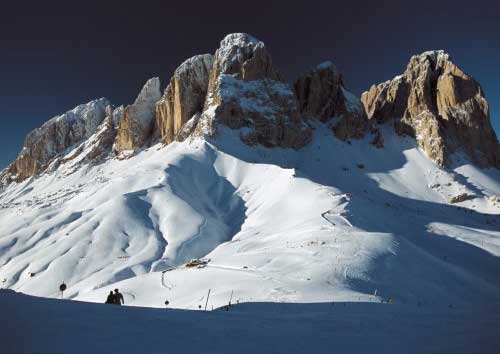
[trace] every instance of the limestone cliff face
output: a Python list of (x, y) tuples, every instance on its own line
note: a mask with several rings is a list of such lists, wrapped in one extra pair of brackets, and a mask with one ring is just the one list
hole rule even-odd
[(45, 170), (54, 157), (62, 153), (67, 149), (85, 140), (95, 133), (99, 125), (103, 122), (105, 115), (105, 109), (109, 102), (106, 98), (102, 98), (79, 106), (59, 116), (54, 117), (45, 123), (39, 128), (35, 129), (28, 134), (26, 138), (22, 149), (15, 161), (4, 171), (2, 178), (6, 184), (11, 181), (15, 181), (19, 182), (25, 179), (38, 174)]
[(263, 42), (247, 34), (235, 33), (225, 36), (214, 56), (208, 54), (195, 56), (187, 60), (177, 68), (162, 97), (159, 78), (149, 79), (132, 105), (114, 108), (103, 98), (85, 104), (52, 119), (28, 134), (21, 151), (16, 160), (0, 173), (0, 186), (15, 181), (21, 181), (66, 163), (72, 166), (84, 162), (100, 161), (111, 156), (124, 156), (151, 143), (181, 141), (193, 136), (213, 137), (226, 128), (238, 131), (241, 140), (246, 144), (299, 149), (312, 139), (312, 122), (316, 120), (328, 125), (336, 136), (342, 140), (362, 138), (367, 133), (373, 134), (372, 144), (383, 148), (384, 138), (377, 125), (392, 124), (397, 133), (415, 136), (419, 146), (432, 160), (442, 166), (450, 164), (453, 152), (463, 152), (479, 166), (500, 168), (500, 146), (490, 123), (488, 104), (478, 83), (454, 64), (444, 51), (431, 51), (412, 57), (404, 73), (389, 81), (373, 86), (358, 99), (345, 88), (342, 77), (332, 62), (326, 62), (300, 76), (292, 87), (285, 82), (273, 65), (271, 57)]
[(247, 34), (241, 33), (228, 34), (220, 43), (220, 47), (216, 50), (215, 61), (210, 77), (210, 90), (214, 90), (218, 79), (222, 74), (231, 75), (238, 80), (249, 81), (267, 79), (278, 81), (282, 81), (280, 75), (274, 68), (272, 64), (272, 60), (263, 42)]
[(302, 121), (295, 96), (290, 86), (282, 81), (280, 76), (273, 66), (271, 58), (265, 47), (264, 43), (247, 34), (235, 33), (227, 36), (222, 40), (219, 48), (216, 52), (212, 69), (210, 75), (207, 96), (204, 109), (196, 128), (196, 134), (214, 135), (219, 123), (232, 129), (239, 129), (242, 141), (250, 145), (257, 144), (269, 147), (283, 147), (300, 148), (309, 142), (312, 134), (310, 128)]
[(155, 130), (162, 142), (169, 143), (175, 140), (183, 140), (186, 134), (180, 134), (182, 128), (193, 116), (202, 111), (207, 92), (209, 80), (209, 76), (213, 63), (213, 56), (209, 54), (195, 56), (187, 60), (177, 68), (161, 99), (156, 105), (156, 125)]
[(106, 115), (104, 120), (95, 133), (86, 143), (84, 147), (85, 154), (84, 158), (88, 161), (92, 161), (101, 160), (105, 158), (111, 150), (115, 140), (117, 132), (118, 120), (123, 113), (123, 105), (115, 109), (111, 106), (107, 106), (106, 109)]
[[(121, 107), (115, 109), (111, 106), (106, 106), (106, 115), (102, 123), (97, 128), (95, 133), (87, 139), (69, 149), (67, 153), (58, 155), (50, 161), (50, 163), (45, 171), (48, 172), (54, 172), (60, 165), (65, 165), (70, 169), (83, 163), (95, 164), (101, 162), (111, 155), (110, 154), (117, 132), (115, 121), (116, 114), (122, 112)], [(65, 173), (68, 173), (68, 168)]]
[(140, 93), (133, 104), (124, 108), (122, 116), (119, 121), (118, 129), (114, 145), (114, 149), (117, 154), (125, 151), (133, 151), (143, 146), (148, 143), (151, 137), (154, 125), (155, 111), (156, 103), (161, 99), (160, 86), (160, 82), (159, 78), (152, 78), (146, 82)]
[(471, 160), (484, 167), (500, 167), (500, 147), (490, 122), (488, 105), (480, 86), (475, 80), (453, 64), (448, 54), (442, 51), (431, 51), (412, 57), (403, 75), (399, 76), (394, 79), (372, 87), (362, 95), (362, 100), (369, 118), (379, 123), (393, 122), (398, 133), (415, 135), (419, 145), (430, 158), (440, 165), (445, 166), (451, 162), (451, 152), (464, 151)]
[(344, 140), (352, 138), (362, 138), (367, 130), (367, 118), (363, 107), (359, 99), (345, 89), (340, 73), (332, 62), (324, 62), (298, 78), (294, 84), (295, 93), (298, 100), (301, 113), (304, 117), (316, 119), (329, 124), (332, 130), (338, 138)]

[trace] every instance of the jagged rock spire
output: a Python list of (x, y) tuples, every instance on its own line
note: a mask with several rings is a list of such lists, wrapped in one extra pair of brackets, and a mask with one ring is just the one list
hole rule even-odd
[(46, 169), (51, 159), (68, 148), (79, 143), (88, 138), (95, 133), (98, 127), (104, 121), (106, 106), (110, 104), (106, 98), (101, 98), (78, 106), (71, 110), (61, 115), (55, 117), (46, 122), (42, 126), (31, 131), (26, 137), (21, 151), (16, 159), (4, 172), (2, 178), (2, 183), (7, 183), (12, 180), (20, 182), (25, 179), (40, 173)]
[(175, 140), (180, 140), (179, 134), (184, 124), (190, 120), (196, 113), (201, 113), (206, 97), (209, 80), (209, 76), (213, 63), (213, 56), (209, 54), (193, 56), (181, 64), (175, 71), (167, 87), (163, 96), (156, 106), (156, 132), (164, 143), (169, 143)]
[(299, 148), (308, 143), (311, 137), (311, 130), (302, 122), (293, 91), (289, 85), (282, 82), (280, 77), (272, 65), (272, 61), (264, 43), (247, 34), (235, 33), (227, 36), (222, 40), (219, 48), (216, 52), (210, 78), (206, 102), (204, 111), (197, 126), (196, 133), (205, 135), (214, 135), (218, 124), (224, 125), (232, 129), (246, 128), (241, 134), (242, 140), (249, 145), (258, 144), (270, 147), (274, 146)]
[(394, 125), (397, 133), (414, 135), (419, 145), (428, 156), (439, 165), (445, 166), (452, 162), (453, 153), (462, 151), (474, 162), (483, 167), (500, 167), (500, 146), (490, 121), (488, 104), (480, 85), (451, 61), (450, 55), (443, 51), (430, 51), (411, 57), (404, 74), (378, 85), (374, 85), (362, 95), (361, 102), (345, 88), (342, 76), (332, 62), (325, 62), (308, 71), (296, 80), (293, 89), (284, 82), (272, 63), (272, 59), (263, 42), (247, 34), (235, 33), (226, 36), (213, 56), (209, 54), (193, 56), (177, 68), (162, 98), (159, 78), (149, 79), (132, 105), (112, 109), (104, 98), (87, 103), (52, 119), (28, 134), (22, 150), (14, 162), (0, 174), (1, 184), (27, 179), (67, 160), (63, 155), (78, 145), (79, 151), (70, 154), (72, 159), (84, 152), (86, 160), (107, 157), (112, 145), (117, 154), (134, 151), (159, 139), (167, 143), (194, 135), (215, 136), (219, 125), (238, 131), (243, 142), (271, 147), (300, 148), (306, 145), (312, 137), (311, 120), (318, 120), (328, 125), (337, 137), (344, 140), (363, 137), (368, 130), (374, 134), (373, 143), (379, 147), (383, 146), (383, 136), (376, 126), (389, 122)]
[(263, 79), (269, 79), (279, 81), (281, 80), (280, 76), (273, 66), (271, 57), (267, 51), (264, 43), (250, 35), (243, 33), (235, 33), (227, 35), (220, 43), (220, 45), (215, 54), (215, 58), (213, 74), (211, 77), (212, 81), (216, 80), (221, 74), (235, 75), (237, 79), (248, 81)]
[(369, 118), (381, 124), (393, 119), (398, 133), (415, 135), (419, 145), (429, 157), (441, 166), (450, 165), (452, 152), (464, 151), (471, 160), (482, 166), (493, 166), (500, 167), (500, 150), (498, 141), (490, 122), (488, 105), (480, 85), (470, 76), (466, 74), (452, 62), (449, 54), (441, 51), (429, 51), (412, 57), (404, 73), (389, 81), (373, 86), (362, 95), (362, 100)]
[(294, 87), (302, 115), (306, 118), (317, 119), (330, 125), (332, 130), (338, 138), (344, 140), (352, 138), (359, 138), (363, 137), (367, 129), (367, 118), (360, 100), (347, 90), (345, 89), (342, 77), (334, 64), (330, 60), (322, 63), (300, 76), (294, 83)]
[(146, 82), (138, 96), (133, 104), (128, 106), (124, 109), (122, 117), (119, 122), (118, 130), (114, 147), (115, 151), (119, 153), (125, 151), (132, 151), (143, 146), (151, 137), (155, 115), (155, 105), (161, 99), (160, 84), (160, 79), (156, 77), (150, 79)]

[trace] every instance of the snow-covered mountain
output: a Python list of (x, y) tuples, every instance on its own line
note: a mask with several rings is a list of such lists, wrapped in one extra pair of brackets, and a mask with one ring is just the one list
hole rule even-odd
[[(115, 108), (105, 99), (90, 102), (53, 119), (29, 134), (18, 158), (1, 174), (0, 215), (0, 277), (3, 287), (38, 296), (59, 297), (59, 283), (67, 283), (65, 297), (102, 303), (110, 289), (120, 288), (128, 305), (163, 307), (166, 299), (172, 307), (194, 309), (208, 301), (209, 308), (237, 302), (271, 301), (276, 302), (386, 301), (433, 306), (497, 304), (500, 297), (500, 197), (499, 145), (490, 123), (486, 100), (478, 84), (457, 68), (443, 52), (429, 52), (412, 58), (404, 75), (370, 89), (360, 100), (346, 89), (340, 72), (328, 61), (302, 74), (292, 87), (280, 77), (263, 42), (245, 34), (228, 34), (215, 53), (192, 57), (178, 68), (161, 97), (159, 79), (149, 79), (133, 105)], [(192, 259), (203, 259), (200, 266), (185, 266)]]

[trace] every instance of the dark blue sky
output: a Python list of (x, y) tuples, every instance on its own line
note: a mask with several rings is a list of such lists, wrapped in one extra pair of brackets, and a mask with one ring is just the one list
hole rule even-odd
[(132, 6), (125, 1), (80, 2), (18, 1), (14, 4), (2, 4), (0, 15), (0, 118), (3, 126), (0, 132), (0, 168), (14, 159), (21, 147), (26, 133), (51, 117), (92, 99), (106, 96), (116, 105), (131, 103), (148, 77), (159, 76), (165, 84), (176, 67), (185, 59), (196, 54), (214, 52), (224, 35), (231, 32), (248, 32), (264, 41), (272, 54), (275, 65), (291, 80), (302, 71), (324, 60), (333, 60), (342, 72), (349, 88), (357, 94), (380, 82), (402, 73), (411, 55), (430, 49), (445, 49), (462, 69), (475, 77), (482, 85), (490, 104), (492, 120), (498, 135), (500, 131), (500, 7), (496, 1), (407, 1), (306, 1), (298, 3), (270, 1), (186, 1), (172, 2), (164, 1), (134, 1)]

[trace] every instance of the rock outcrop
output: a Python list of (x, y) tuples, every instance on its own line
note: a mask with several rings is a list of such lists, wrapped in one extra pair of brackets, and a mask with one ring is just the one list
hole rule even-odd
[(354, 138), (362, 138), (367, 130), (367, 118), (361, 101), (351, 93), (345, 89), (343, 82), (342, 77), (333, 63), (328, 61), (321, 64), (299, 77), (294, 84), (294, 88), (298, 101), (300, 110), (303, 116), (309, 118), (318, 119), (323, 122), (328, 123), (335, 134), (338, 138), (344, 140)]
[(394, 79), (372, 87), (362, 95), (362, 100), (369, 118), (379, 123), (392, 122), (399, 134), (409, 134), (415, 136), (420, 147), (431, 159), (442, 166), (451, 164), (451, 153), (464, 151), (471, 160), (483, 167), (500, 167), (500, 149), (498, 141), (490, 122), (488, 105), (480, 85), (470, 76), (453, 64), (448, 54), (442, 51), (430, 51), (412, 57), (403, 75), (399, 76)]
[(222, 74), (231, 75), (238, 80), (249, 81), (267, 79), (277, 81), (282, 81), (281, 77), (272, 64), (272, 60), (263, 42), (245, 33), (235, 33), (227, 35), (220, 43), (220, 47), (216, 50), (214, 66), (210, 76), (210, 88), (212, 92), (217, 84), (217, 80)]
[(107, 99), (102, 98), (78, 106), (72, 110), (51, 119), (45, 123), (39, 128), (35, 129), (28, 134), (26, 138), (22, 149), (15, 161), (4, 171), (2, 178), (4, 183), (15, 181), (19, 182), (25, 179), (38, 174), (45, 170), (54, 157), (62, 153), (67, 149), (87, 139), (95, 133), (98, 127), (103, 121), (105, 117), (105, 108), (110, 104)]
[(123, 115), (124, 107), (125, 106), (121, 105), (115, 108), (111, 106), (107, 106), (106, 109), (106, 116), (111, 116), (113, 123), (114, 126), (117, 130), (121, 119)]
[(269, 147), (283, 147), (300, 148), (310, 141), (312, 133), (310, 128), (302, 121), (294, 93), (290, 86), (282, 81), (280, 76), (273, 66), (271, 58), (263, 43), (249, 35), (240, 33), (227, 35), (222, 41), (219, 48), (216, 52), (210, 76), (204, 111), (197, 124), (196, 133), (206, 135), (215, 135), (217, 128), (217, 124), (221, 124), (232, 129), (239, 129), (242, 141), (250, 145), (257, 144)]
[(120, 153), (126, 151), (134, 151), (148, 143), (151, 137), (155, 119), (155, 109), (156, 103), (161, 99), (160, 82), (159, 78), (152, 78), (147, 81), (133, 104), (124, 108), (122, 116), (119, 121), (117, 134), (114, 145), (115, 152)]
[(59, 166), (64, 165), (68, 167), (64, 174), (71, 173), (67, 170), (74, 171), (73, 167), (83, 162), (93, 164), (99, 163), (109, 156), (116, 136), (117, 128), (114, 120), (122, 107), (113, 110), (112, 106), (106, 106), (106, 115), (103, 122), (99, 126), (94, 134), (80, 144), (77, 145), (66, 154), (60, 154), (51, 161), (46, 170), (48, 172), (55, 171)]
[(100, 160), (106, 157), (111, 150), (116, 138), (119, 121), (123, 112), (123, 105), (115, 109), (111, 106), (107, 106), (106, 109), (106, 115), (104, 121), (98, 128), (95, 134), (86, 142), (84, 150), (85, 154), (84, 158), (88, 161), (93, 161)]
[(214, 56), (209, 54), (194, 56), (177, 67), (162, 97), (159, 78), (149, 79), (132, 105), (113, 109), (105, 98), (87, 103), (52, 119), (28, 134), (22, 150), (14, 162), (0, 173), (0, 184), (4, 185), (13, 181), (20, 181), (45, 171), (50, 171), (65, 163), (75, 164), (103, 160), (112, 151), (121, 157), (159, 140), (165, 143), (184, 140), (191, 136), (211, 137), (226, 128), (237, 130), (242, 141), (246, 144), (299, 149), (312, 139), (312, 121), (316, 120), (328, 125), (337, 138), (344, 140), (362, 138), (368, 133), (372, 134), (371, 143), (379, 148), (384, 146), (384, 136), (378, 126), (387, 123), (393, 125), (397, 133), (415, 136), (419, 146), (433, 161), (442, 166), (450, 164), (454, 152), (463, 152), (473, 161), (483, 167), (500, 167), (500, 147), (490, 122), (488, 105), (480, 85), (454, 64), (444, 51), (430, 51), (412, 57), (404, 73), (393, 79), (372, 87), (362, 95), (361, 101), (346, 89), (341, 75), (333, 63), (325, 62), (300, 76), (292, 87), (285, 82), (273, 65), (271, 57), (263, 42), (247, 34), (235, 33), (224, 37)]
[(187, 60), (177, 68), (161, 99), (156, 105), (156, 132), (159, 136), (160, 140), (168, 144), (175, 140), (183, 140), (186, 134), (180, 134), (181, 130), (186, 122), (187, 122), (195, 115), (202, 112), (207, 92), (209, 81), (209, 75), (212, 68), (213, 60), (213, 56), (209, 54), (195, 56)]
[(468, 200), (473, 199), (473, 196), (466, 193), (463, 193), (453, 197), (449, 200), (450, 205), (451, 204), (460, 203)]

